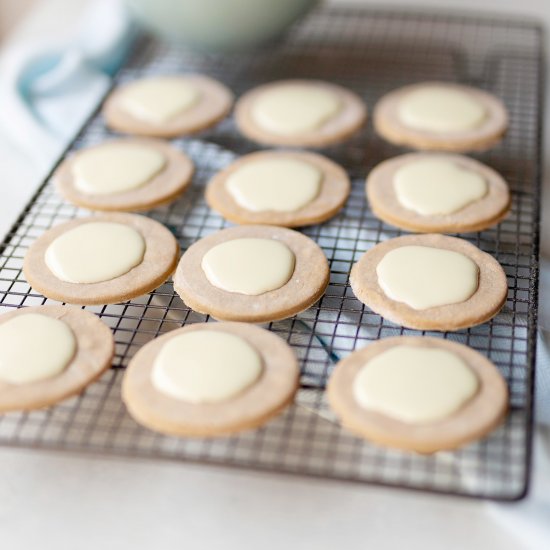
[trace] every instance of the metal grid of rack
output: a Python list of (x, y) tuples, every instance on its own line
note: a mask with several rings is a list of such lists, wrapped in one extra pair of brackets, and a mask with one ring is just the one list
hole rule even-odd
[[(41, 411), (0, 416), (0, 445), (65, 449), (204, 462), (503, 500), (522, 498), (529, 480), (537, 292), (538, 222), (542, 89), (542, 30), (533, 23), (416, 13), (321, 8), (301, 23), (276, 47), (245, 54), (217, 55), (185, 52), (144, 36), (116, 80), (124, 82), (143, 75), (193, 71), (204, 72), (226, 83), (237, 95), (261, 82), (288, 77), (310, 77), (334, 81), (357, 91), (371, 107), (384, 92), (408, 83), (425, 80), (450, 80), (478, 86), (502, 98), (511, 112), (510, 132), (499, 146), (476, 157), (501, 172), (513, 190), (513, 212), (497, 228), (463, 236), (498, 259), (508, 275), (509, 295), (504, 309), (492, 322), (454, 333), (426, 333), (462, 342), (482, 352), (496, 363), (509, 384), (512, 408), (504, 424), (489, 436), (460, 450), (423, 456), (384, 449), (352, 436), (340, 427), (327, 406), (323, 387), (336, 360), (374, 340), (397, 334), (421, 334), (390, 323), (363, 306), (352, 294), (347, 278), (353, 262), (376, 243), (402, 233), (373, 217), (364, 197), (364, 177), (379, 162), (403, 151), (378, 139), (370, 125), (346, 143), (322, 151), (347, 168), (354, 186), (345, 209), (332, 221), (303, 230), (324, 249), (331, 265), (331, 281), (325, 296), (313, 307), (291, 319), (266, 325), (292, 345), (302, 364), (302, 383), (295, 405), (263, 428), (227, 438), (205, 440), (168, 438), (138, 426), (128, 415), (120, 399), (121, 372), (137, 349), (155, 336), (189, 323), (210, 321), (185, 307), (169, 281), (152, 293), (126, 303), (86, 308), (97, 313), (115, 331), (116, 355), (113, 368), (81, 395)], [(175, 203), (146, 213), (172, 229), (184, 251), (194, 241), (229, 225), (206, 205), (202, 195), (207, 179), (240, 155), (258, 149), (238, 134), (231, 117), (213, 129), (191, 138), (173, 141), (195, 161), (197, 170), (191, 189)], [(48, 179), (29, 203), (0, 248), (0, 310), (52, 302), (30, 289), (20, 270), (27, 247), (46, 229), (70, 218), (89, 214), (62, 201)], [(80, 148), (112, 137), (98, 113), (89, 120), (69, 150)]]

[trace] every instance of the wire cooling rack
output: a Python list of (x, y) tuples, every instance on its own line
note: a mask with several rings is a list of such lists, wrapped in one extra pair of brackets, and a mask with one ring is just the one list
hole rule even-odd
[[(379, 162), (404, 151), (375, 137), (371, 125), (345, 144), (325, 149), (324, 153), (344, 166), (352, 177), (353, 189), (344, 211), (332, 221), (303, 230), (323, 248), (331, 265), (331, 281), (325, 296), (314, 306), (293, 318), (267, 326), (292, 345), (301, 362), (303, 379), (295, 405), (264, 427), (232, 437), (207, 440), (167, 438), (139, 426), (129, 417), (120, 399), (120, 385), (124, 367), (138, 348), (158, 335), (188, 323), (205, 322), (210, 319), (185, 307), (168, 282), (150, 294), (122, 304), (85, 308), (97, 313), (115, 331), (116, 355), (113, 368), (79, 396), (42, 411), (0, 416), (0, 443), (4, 445), (77, 450), (212, 463), (503, 500), (520, 499), (527, 491), (530, 466), (537, 289), (543, 68), (541, 29), (533, 23), (508, 20), (345, 9), (321, 9), (294, 28), (282, 43), (253, 53), (224, 55), (193, 54), (146, 37), (139, 39), (131, 58), (116, 80), (122, 82), (149, 74), (200, 71), (222, 80), (238, 94), (265, 81), (295, 76), (331, 80), (355, 90), (372, 106), (381, 95), (396, 87), (422, 80), (456, 81), (484, 88), (502, 98), (510, 111), (510, 130), (501, 145), (476, 157), (501, 172), (513, 190), (512, 214), (496, 228), (464, 237), (497, 258), (508, 274), (509, 294), (505, 308), (493, 321), (471, 329), (434, 335), (468, 344), (493, 360), (508, 381), (512, 408), (504, 424), (485, 439), (456, 451), (423, 456), (384, 449), (354, 437), (341, 428), (326, 405), (324, 385), (336, 360), (376, 339), (401, 334), (420, 334), (391, 324), (355, 300), (347, 280), (352, 265), (366, 249), (401, 232), (376, 220), (366, 204), (363, 178)], [(147, 214), (170, 227), (184, 249), (200, 238), (228, 225), (204, 203), (203, 190), (209, 178), (240, 155), (258, 148), (240, 136), (230, 118), (211, 130), (192, 138), (174, 140), (174, 144), (190, 155), (198, 167), (191, 189), (177, 202)], [(51, 302), (30, 289), (20, 270), (27, 247), (48, 228), (71, 218), (89, 214), (64, 202), (46, 180), (19, 218), (2, 245), (0, 260), (0, 298), (2, 310)], [(98, 113), (90, 119), (69, 150), (99, 142), (112, 136)]]

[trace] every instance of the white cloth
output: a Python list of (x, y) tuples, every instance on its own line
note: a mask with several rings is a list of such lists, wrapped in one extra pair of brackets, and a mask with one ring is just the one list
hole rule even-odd
[(111, 75), (122, 62), (135, 33), (133, 25), (130, 21), (120, 0), (95, 0), (82, 16), (82, 23), (62, 36), (53, 39), (45, 44), (43, 40), (29, 41), (12, 49), (4, 57), (0, 66), (0, 127), (3, 133), (29, 160), (42, 173), (50, 166), (65, 145), (80, 127), (85, 116), (96, 104), (109, 85)]
[(490, 516), (500, 523), (503, 529), (509, 532), (522, 542), (525, 548), (529, 550), (547, 550), (550, 546), (550, 429), (539, 426), (535, 441), (533, 463), (534, 473), (529, 496), (517, 504), (502, 504), (488, 503), (487, 508)]
[(536, 420), (550, 426), (550, 317), (550, 280), (550, 260), (542, 258), (540, 264), (539, 307), (539, 335), (537, 351), (536, 380)]

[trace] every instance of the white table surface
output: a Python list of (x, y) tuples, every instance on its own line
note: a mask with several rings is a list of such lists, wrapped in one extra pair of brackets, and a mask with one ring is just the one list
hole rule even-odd
[[(430, 550), (521, 549), (526, 547), (491, 517), (484, 502), (360, 485), (356, 485), (169, 462), (122, 459), (41, 451), (0, 448), (0, 548), (8, 550), (55, 549), (59, 550), (167, 549), (188, 545), (195, 550), (206, 549), (261, 548), (324, 549), (369, 547), (379, 550), (400, 548)], [(7, 229), (41, 176), (0, 137), (0, 169), (2, 175), (11, 174), (12, 179), (2, 181), (0, 208), (0, 234)], [(68, 0), (43, 0), (17, 38), (49, 32), (58, 24), (58, 7), (68, 4)], [(510, 9), (511, 1), (487, 0), (491, 4)], [(530, 1), (522, 8), (542, 9), (543, 2)], [(448, 4), (477, 6), (480, 2), (455, 2)], [(442, 3), (426, 1), (425, 5)]]
[(483, 503), (407, 492), (273, 475), (255, 474), (218, 468), (165, 462), (112, 459), (2, 449), (0, 453), (1, 486), (0, 491), (0, 532), (2, 548), (13, 550), (48, 549), (94, 550), (129, 549), (169, 549), (188, 544), (193, 550), (238, 549), (304, 549), (327, 550), (355, 548), (426, 550), (433, 548), (449, 550), (482, 549), (515, 550), (522, 547), (487, 518)]

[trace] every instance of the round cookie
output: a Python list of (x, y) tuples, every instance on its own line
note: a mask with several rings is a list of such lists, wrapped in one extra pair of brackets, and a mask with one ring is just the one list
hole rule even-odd
[(124, 108), (123, 94), (132, 86), (133, 82), (119, 86), (109, 95), (104, 104), (102, 110), (107, 126), (113, 130), (129, 134), (154, 137), (169, 138), (195, 133), (215, 125), (229, 113), (233, 102), (233, 95), (229, 89), (221, 83), (207, 76), (198, 74), (187, 74), (166, 78), (171, 78), (190, 84), (199, 91), (200, 95), (196, 103), (189, 108), (178, 114), (169, 121), (157, 124), (139, 118)]
[[(464, 156), (439, 153), (410, 153), (386, 160), (376, 166), (370, 173), (366, 181), (366, 193), (371, 208), (374, 214), (388, 224), (410, 231), (422, 233), (427, 232), (455, 233), (480, 231), (499, 223), (509, 212), (511, 205), (511, 197), (507, 184), (501, 176), (491, 168), (473, 159)], [(486, 181), (487, 189), (486, 195), (449, 214), (439, 214), (423, 215), (403, 205), (399, 200), (394, 184), (394, 177), (400, 169), (415, 162), (431, 159), (449, 161), (459, 168), (478, 174)]]
[[(427, 337), (398, 336), (379, 340), (362, 349), (356, 351), (338, 363), (330, 378), (327, 389), (327, 393), (330, 405), (345, 427), (360, 436), (382, 445), (422, 453), (432, 453), (443, 450), (450, 450), (487, 435), (491, 431), (503, 420), (507, 410), (508, 394), (506, 383), (498, 370), (493, 363), (476, 351), (464, 345), (447, 340)], [(358, 403), (353, 391), (353, 386), (355, 378), (364, 365), (380, 354), (399, 345), (403, 345), (444, 350), (457, 355), (473, 372), (477, 378), (479, 386), (476, 394), (460, 408), (449, 416), (435, 421), (417, 424), (403, 421), (374, 410), (369, 410)]]
[[(174, 272), (179, 256), (179, 245), (172, 233), (161, 224), (144, 216), (124, 213), (111, 213), (72, 220), (58, 225), (48, 230), (35, 241), (28, 250), (24, 260), (23, 271), (27, 280), (35, 290), (52, 299), (64, 302), (79, 304), (102, 304), (123, 302), (151, 291), (161, 285)], [(96, 222), (113, 222), (133, 228), (144, 240), (145, 250), (142, 262), (114, 279), (91, 283), (77, 283), (67, 282), (55, 276), (46, 263), (45, 255), (48, 248), (53, 241), (66, 232), (85, 224)]]
[[(408, 328), (423, 330), (452, 331), (477, 325), (487, 321), (498, 313), (506, 301), (508, 288), (506, 274), (496, 259), (463, 239), (436, 234), (408, 235), (394, 238), (376, 245), (365, 253), (352, 268), (350, 276), (350, 283), (355, 296), (376, 313), (393, 322)], [(466, 301), (417, 310), (403, 302), (396, 301), (387, 296), (378, 281), (377, 266), (388, 252), (404, 246), (422, 246), (458, 252), (473, 261), (479, 269), (478, 286), (474, 293)]]
[[(194, 170), (193, 163), (186, 155), (164, 141), (151, 139), (118, 139), (78, 151), (64, 160), (54, 174), (54, 182), (58, 191), (66, 200), (78, 206), (93, 210), (108, 211), (134, 211), (147, 210), (173, 201), (185, 191), (190, 184)], [(144, 184), (136, 188), (114, 193), (93, 194), (82, 191), (75, 183), (74, 167), (80, 157), (87, 152), (108, 146), (115, 148), (128, 145), (144, 146), (160, 153), (164, 158), (166, 163), (163, 168)]]
[[(261, 144), (302, 147), (323, 147), (344, 141), (362, 127), (366, 120), (367, 112), (364, 102), (358, 95), (343, 87), (326, 81), (314, 80), (297, 79), (277, 81), (259, 86), (247, 92), (237, 101), (235, 109), (235, 120), (240, 131), (248, 138)], [(341, 103), (341, 109), (317, 128), (299, 133), (283, 134), (272, 131), (258, 124), (253, 114), (254, 104), (264, 94), (280, 87), (289, 86), (311, 87), (329, 92), (335, 95)]]
[[(378, 134), (388, 141), (396, 145), (411, 147), (417, 149), (426, 149), (459, 152), (488, 149), (497, 143), (502, 138), (508, 127), (508, 116), (506, 108), (498, 98), (491, 94), (478, 89), (458, 84), (443, 82), (424, 82), (406, 86), (390, 92), (381, 98), (374, 108), (373, 115), (374, 127)], [(399, 112), (400, 103), (409, 93), (429, 87), (435, 87), (462, 92), (468, 95), (485, 109), (486, 113), (485, 119), (476, 127), (448, 132), (417, 128), (408, 125), (402, 121)]]
[[(194, 310), (221, 320), (240, 321), (257, 323), (273, 321), (288, 318), (310, 307), (322, 296), (328, 284), (330, 273), (327, 259), (318, 245), (309, 238), (293, 230), (272, 226), (247, 225), (225, 229), (203, 238), (189, 247), (180, 260), (174, 276), (174, 288), (186, 304)], [(272, 239), (285, 245), (294, 254), (295, 260), (294, 270), (289, 280), (279, 288), (256, 295), (249, 295), (237, 292), (230, 292), (217, 287), (210, 282), (202, 268), (203, 257), (214, 247), (222, 243), (241, 238), (249, 238)]]
[[(125, 373), (122, 388), (122, 397), (130, 413), (137, 422), (156, 431), (177, 436), (209, 437), (228, 434), (260, 426), (279, 413), (292, 402), (298, 387), (299, 370), (296, 358), (288, 344), (271, 332), (256, 326), (242, 323), (206, 323), (188, 325), (153, 340), (139, 350), (130, 363)], [(165, 343), (182, 334), (188, 334), (197, 331), (222, 331), (242, 338), (260, 354), (262, 365), (260, 377), (250, 386), (237, 395), (222, 401), (207, 403), (195, 403), (173, 397), (158, 390), (152, 382), (152, 371), (155, 360)]]
[[(206, 188), (206, 199), (210, 207), (219, 212), (223, 217), (232, 222), (240, 224), (264, 224), (288, 227), (296, 227), (320, 223), (333, 217), (343, 206), (349, 195), (351, 188), (349, 178), (343, 168), (327, 158), (317, 154), (305, 152), (277, 151), (262, 151), (243, 156), (213, 177)], [(287, 159), (302, 161), (318, 169), (321, 173), (320, 189), (316, 197), (306, 205), (294, 211), (279, 211), (273, 210), (253, 211), (245, 208), (237, 202), (226, 186), (228, 179), (240, 169), (257, 161)]]
[(18, 317), (29, 314), (40, 314), (64, 322), (70, 329), (76, 341), (76, 351), (65, 369), (58, 375), (29, 383), (15, 384), (0, 380), (0, 412), (37, 409), (51, 405), (80, 392), (110, 367), (114, 351), (114, 341), (111, 330), (94, 314), (74, 307), (57, 305), (45, 305), (19, 309), (0, 315), (0, 325)]

